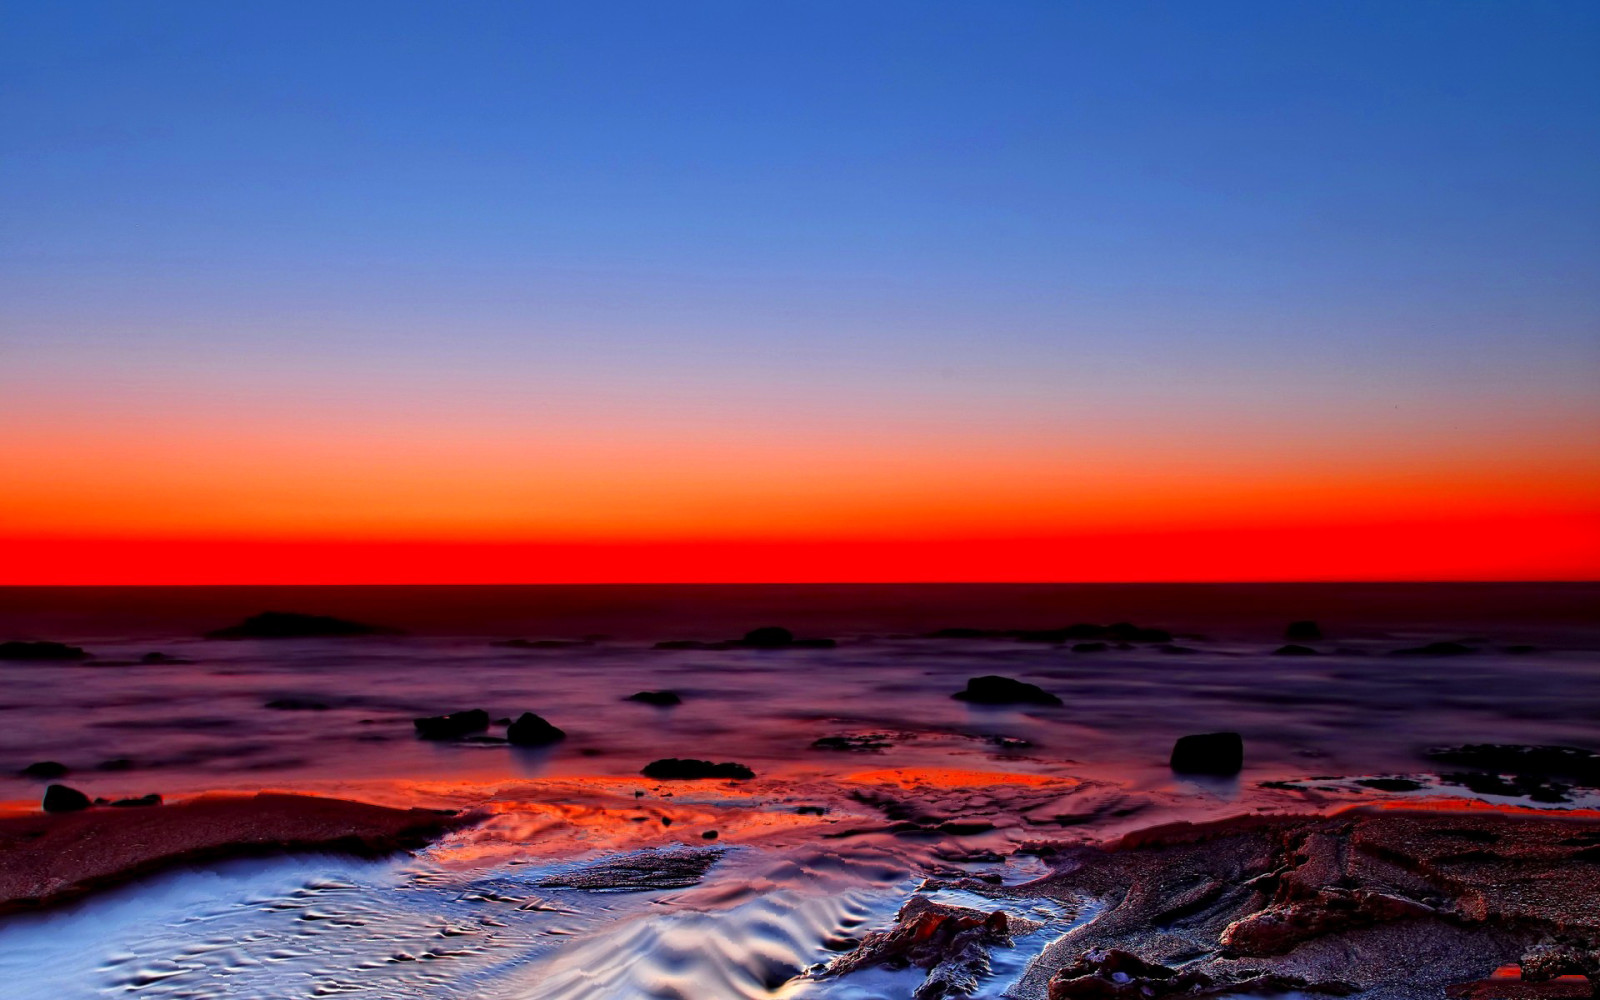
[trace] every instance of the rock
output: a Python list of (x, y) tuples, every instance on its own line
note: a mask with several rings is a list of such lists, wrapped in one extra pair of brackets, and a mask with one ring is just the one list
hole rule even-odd
[(1108, 644), (1104, 642), (1095, 641), (1093, 642), (1083, 642), (1072, 645), (1072, 651), (1075, 653), (1094, 653), (1105, 652), (1110, 648)]
[(1352, 985), (1340, 982), (1309, 982), (1299, 977), (1244, 969), (1212, 976), (1195, 969), (1177, 969), (1144, 960), (1129, 952), (1113, 948), (1092, 948), (1054, 974), (1048, 985), (1048, 1000), (1156, 1000), (1167, 997), (1220, 997), (1247, 994), (1319, 993), (1342, 996), (1358, 992)]
[(1294, 644), (1289, 644), (1281, 647), (1275, 650), (1272, 655), (1279, 656), (1313, 656), (1320, 655), (1317, 650), (1306, 646)]
[(1291, 621), (1286, 627), (1284, 633), (1285, 640), (1292, 642), (1319, 641), (1325, 637), (1317, 622), (1311, 620)]
[(53, 784), (48, 786), (43, 797), (42, 806), (45, 812), (57, 813), (78, 811), (88, 809), (92, 804), (90, 799), (84, 793), (64, 785)]
[(1060, 706), (1063, 702), (1057, 697), (1034, 685), (1001, 676), (989, 675), (969, 679), (965, 690), (953, 694), (952, 698), (975, 704), (995, 705), (1026, 704)]
[(547, 746), (565, 739), (565, 732), (534, 713), (525, 712), (507, 728), (506, 735), (507, 740), (514, 745), (532, 747)]
[(1498, 774), (1512, 774), (1536, 777), (1567, 777), (1586, 784), (1600, 786), (1600, 753), (1581, 748), (1555, 745), (1483, 744), (1462, 745), (1431, 748), (1425, 752), (1428, 759), (1441, 763), (1474, 768)]
[(1305, 941), (1379, 923), (1407, 918), (1437, 916), (1433, 908), (1410, 899), (1371, 890), (1324, 887), (1309, 898), (1277, 903), (1233, 922), (1224, 929), (1219, 939), (1220, 943), (1237, 954), (1258, 957), (1285, 954)]
[(686, 888), (698, 883), (723, 854), (723, 849), (707, 848), (667, 848), (611, 857), (547, 876), (539, 882), (540, 887), (582, 889), (594, 891), (635, 891)]
[(1420, 790), (1425, 787), (1422, 783), (1409, 778), (1387, 777), (1361, 779), (1354, 782), (1356, 785), (1386, 792), (1399, 792)]
[(641, 772), (644, 776), (656, 779), (665, 780), (726, 779), (737, 780), (747, 780), (756, 776), (748, 766), (732, 762), (715, 763), (696, 759), (665, 758), (654, 761), (643, 768)]
[(624, 700), (643, 703), (661, 707), (671, 707), (681, 704), (682, 698), (676, 693), (669, 690), (659, 691), (640, 691), (629, 696)]
[(889, 748), (892, 744), (888, 734), (871, 733), (819, 738), (812, 743), (812, 749), (851, 752), (876, 752)]
[(141, 655), (137, 662), (142, 665), (177, 665), (193, 663), (192, 661), (184, 658), (170, 655), (163, 652), (153, 651)]
[(414, 725), (419, 738), (431, 740), (455, 739), (487, 729), (490, 723), (488, 713), (482, 710), (468, 710), (435, 717), (414, 718)]
[(1243, 737), (1236, 731), (1182, 736), (1175, 742), (1169, 762), (1172, 770), (1179, 773), (1230, 776), (1237, 774), (1243, 768)]
[(543, 650), (564, 649), (592, 645), (589, 641), (573, 640), (531, 640), (519, 638), (491, 643), (493, 647), (519, 649), (539, 649)]
[(10, 641), (0, 643), (0, 660), (17, 661), (76, 661), (90, 658), (91, 654), (79, 647), (48, 641)]
[(880, 966), (899, 968), (913, 966), (929, 973), (913, 995), (918, 1000), (972, 995), (990, 970), (988, 951), (993, 947), (1012, 947), (1014, 936), (1035, 931), (1040, 924), (999, 910), (989, 912), (937, 902), (915, 894), (900, 908), (893, 928), (867, 934), (852, 951), (832, 960), (819, 975), (838, 976)]
[(711, 840), (716, 840), (719, 836), (718, 830), (705, 830), (701, 835), (702, 839)]
[(69, 773), (69, 767), (57, 761), (41, 761), (30, 764), (19, 772), (24, 777), (40, 779), (52, 779), (62, 777)]
[(740, 647), (758, 649), (820, 648), (835, 648), (836, 640), (812, 638), (798, 640), (789, 629), (773, 626), (769, 626), (755, 629), (745, 634), (741, 639), (729, 644)]
[(296, 698), (282, 698), (265, 702), (264, 707), (268, 709), (286, 711), (326, 711), (331, 707), (324, 703), (311, 700)]
[(144, 796), (133, 798), (124, 798), (111, 801), (108, 805), (118, 808), (135, 808), (159, 806), (164, 802), (159, 794), (152, 793)]
[(250, 617), (236, 625), (206, 633), (207, 639), (268, 639), (345, 637), (396, 634), (393, 629), (345, 620), (334, 617), (285, 612), (268, 611)]
[(1458, 642), (1444, 641), (1426, 644), (1422, 646), (1399, 649), (1392, 651), (1390, 655), (1399, 656), (1422, 656), (1437, 657), (1467, 655), (1477, 651), (1473, 648)]

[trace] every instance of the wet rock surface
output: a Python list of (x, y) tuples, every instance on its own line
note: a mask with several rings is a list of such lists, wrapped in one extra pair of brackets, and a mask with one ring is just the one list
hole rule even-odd
[(912, 897), (898, 912), (894, 928), (867, 934), (854, 950), (831, 961), (817, 976), (821, 977), (845, 975), (858, 970), (880, 966), (895, 969), (912, 967), (927, 970), (927, 976), (912, 995), (918, 1000), (967, 996), (977, 991), (979, 979), (990, 972), (989, 949), (1013, 946), (1013, 937), (1039, 928), (1037, 923), (999, 910), (985, 911), (936, 902), (920, 895)]
[(548, 876), (540, 881), (540, 886), (547, 888), (571, 888), (595, 891), (635, 891), (686, 888), (697, 884), (724, 853), (721, 849), (697, 848), (670, 848), (642, 851), (606, 859)]
[(548, 746), (565, 739), (566, 733), (535, 713), (525, 712), (507, 727), (506, 734), (507, 741), (515, 746), (532, 747)]

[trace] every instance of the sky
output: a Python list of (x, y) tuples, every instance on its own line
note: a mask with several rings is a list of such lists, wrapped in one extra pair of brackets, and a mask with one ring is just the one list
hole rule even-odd
[(1023, 580), (1599, 579), (1600, 558), (1600, 7), (1588, 2), (1049, 3), (204, 3), (5, 4), (0, 16), (0, 584)]

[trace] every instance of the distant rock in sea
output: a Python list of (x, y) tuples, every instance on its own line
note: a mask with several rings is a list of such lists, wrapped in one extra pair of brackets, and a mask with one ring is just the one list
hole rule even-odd
[(1243, 768), (1243, 737), (1234, 731), (1183, 736), (1176, 741), (1169, 760), (1171, 770), (1178, 773), (1230, 776), (1237, 774)]
[(1279, 656), (1313, 656), (1320, 655), (1317, 650), (1303, 645), (1289, 644), (1281, 647), (1275, 650), (1272, 655)]
[(566, 733), (535, 713), (525, 712), (507, 727), (506, 739), (513, 745), (528, 747), (537, 747), (550, 745), (566, 738)]
[(323, 702), (292, 697), (271, 700), (265, 703), (264, 708), (282, 711), (326, 711), (331, 707)]
[(40, 761), (31, 764), (21, 769), (20, 774), (24, 777), (36, 779), (53, 779), (65, 776), (69, 773), (69, 767), (57, 761)]
[(499, 648), (549, 650), (572, 648), (593, 645), (589, 640), (532, 640), (521, 638), (494, 642), (490, 645)]
[(664, 758), (654, 761), (643, 768), (641, 772), (644, 776), (657, 779), (670, 780), (721, 779), (746, 780), (756, 776), (748, 766), (732, 762), (713, 763), (709, 761), (694, 759)]
[(704, 650), (752, 649), (771, 650), (802, 649), (829, 649), (837, 647), (836, 640), (829, 638), (798, 638), (788, 629), (776, 626), (767, 626), (748, 631), (742, 638), (715, 642), (692, 640), (667, 640), (655, 643), (654, 648), (660, 650)]
[(254, 639), (329, 638), (396, 634), (398, 630), (326, 616), (287, 612), (267, 611), (250, 617), (236, 625), (206, 633), (208, 639)]
[(976, 704), (993, 705), (1026, 704), (1056, 706), (1062, 705), (1061, 699), (1032, 684), (1001, 676), (989, 675), (969, 679), (966, 689), (951, 695), (954, 699)]
[(490, 722), (488, 712), (481, 710), (466, 710), (441, 716), (417, 718), (413, 720), (417, 736), (422, 739), (435, 740), (456, 739), (488, 729)]
[(668, 690), (658, 691), (640, 691), (628, 696), (623, 700), (648, 704), (659, 707), (670, 707), (680, 705), (682, 700), (678, 693)]
[(1324, 634), (1317, 622), (1312, 620), (1291, 621), (1285, 628), (1284, 639), (1290, 642), (1296, 642), (1319, 641), (1324, 638)]
[(10, 641), (0, 643), (0, 660), (17, 661), (77, 661), (90, 658), (92, 654), (79, 647), (48, 641)]
[(1442, 641), (1427, 644), (1422, 646), (1405, 648), (1395, 650), (1389, 655), (1402, 656), (1430, 656), (1434, 657), (1468, 655), (1477, 652), (1473, 648), (1462, 643), (1450, 641)]

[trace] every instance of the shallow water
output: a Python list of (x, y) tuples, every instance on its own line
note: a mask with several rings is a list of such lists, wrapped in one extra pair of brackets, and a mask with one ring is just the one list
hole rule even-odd
[[(637, 637), (542, 651), (496, 647), (500, 633), (267, 642), (207, 641), (153, 627), (120, 639), (89, 628), (79, 638), (98, 658), (86, 665), (0, 663), (0, 798), (31, 809), (44, 784), (14, 775), (30, 761), (56, 759), (74, 769), (66, 783), (103, 797), (264, 788), (308, 790), (384, 802), (490, 808), (493, 817), (415, 857), (375, 863), (309, 856), (170, 873), (55, 912), (0, 921), (0, 970), (6, 998), (331, 996), (735, 1000), (764, 997), (870, 1000), (910, 995), (921, 973), (879, 971), (820, 981), (800, 974), (833, 955), (824, 942), (884, 927), (927, 874), (953, 867), (940, 851), (985, 848), (1007, 853), (1030, 839), (1098, 837), (1175, 818), (1463, 793), (1430, 780), (1427, 790), (1386, 796), (1336, 778), (1435, 771), (1419, 752), (1431, 745), (1467, 742), (1600, 744), (1600, 628), (1484, 630), (1475, 655), (1439, 659), (1384, 656), (1391, 649), (1464, 634), (1390, 621), (1320, 645), (1327, 655), (1291, 659), (1267, 655), (1281, 640), (1230, 625), (1179, 637), (1186, 654), (1144, 647), (1093, 654), (1010, 641), (919, 639), (834, 630), (837, 650), (658, 651)], [(683, 843), (728, 849), (701, 884), (687, 889), (602, 893), (538, 887), (540, 879), (571, 860)], [(550, 750), (417, 741), (411, 718), (470, 708), (501, 718), (535, 710), (570, 734)], [(1246, 737), (1247, 768), (1237, 780), (1177, 779), (1165, 765), (1176, 736), (1228, 728)], [(1032, 682), (1062, 698), (1062, 707), (982, 708), (951, 699), (969, 677), (994, 673)], [(641, 765), (666, 755), (741, 761), (758, 772), (754, 782), (665, 784), (638, 778)], [(1061, 911), (995, 962), (980, 996), (1001, 997), (1046, 943), (1089, 914)], [(887, 812), (969, 825), (961, 835), (889, 836)], [(818, 737), (880, 734), (882, 746), (866, 753), (812, 748)], [(1009, 884), (1044, 874), (1042, 862), (1016, 854), (996, 869)], [(640, 689), (677, 690), (684, 703), (668, 710), (622, 700)], [(323, 702), (323, 712), (266, 709), (280, 697)], [(153, 649), (193, 663), (120, 666)], [(1543, 647), (1525, 655), (1502, 651), (1513, 640)]]

